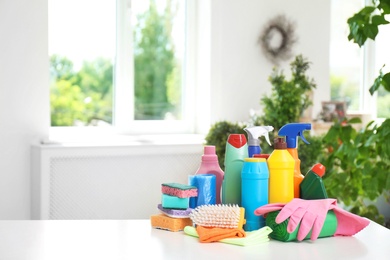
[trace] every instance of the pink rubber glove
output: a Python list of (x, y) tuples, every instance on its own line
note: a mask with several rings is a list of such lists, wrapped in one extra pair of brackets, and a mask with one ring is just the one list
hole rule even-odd
[(273, 203), (271, 204), (267, 204), (260, 207), (255, 210), (254, 213), (257, 216), (262, 216), (266, 217), (267, 215), (267, 213), (280, 210), (285, 206), (285, 203)]
[[(338, 207), (335, 199), (313, 200), (304, 202), (302, 199), (293, 199), (290, 203), (286, 204), (282, 203), (278, 203), (268, 204), (255, 209), (254, 214), (258, 216), (262, 215), (262, 216), (266, 217), (267, 213), (280, 210), (285, 206), (286, 210), (282, 213), (281, 211), (275, 220), (279, 224), (281, 223), (289, 217), (292, 221), (288, 223), (288, 231), (289, 233), (293, 232), (299, 223), (298, 216), (304, 214), (308, 209), (307, 204), (311, 204), (310, 209), (312, 212), (315, 208), (325, 212), (325, 208), (329, 205), (329, 210), (333, 210), (337, 218), (338, 223), (337, 225), (337, 229), (334, 235), (337, 236), (351, 236), (356, 234), (369, 225), (370, 221), (366, 219), (344, 210)], [(313, 227), (311, 238), (313, 241), (318, 237), (325, 220), (323, 220), (316, 218), (317, 226), (315, 232)], [(314, 221), (313, 224), (305, 224), (306, 228), (300, 227), (301, 232), (305, 232), (297, 239), (304, 239), (314, 224)], [(306, 220), (310, 215), (313, 216), (310, 212), (309, 215), (305, 217)], [(303, 210), (302, 206), (307, 208)], [(300, 217), (302, 220), (305, 216)], [(321, 220), (323, 224), (320, 224)]]
[(292, 233), (300, 223), (300, 226), (297, 237), (298, 241), (302, 241), (307, 235), (311, 231), (312, 231), (310, 239), (312, 240), (316, 240), (320, 233), (324, 223), (328, 210), (337, 206), (337, 200), (335, 199), (304, 200), (299, 198), (295, 198), (283, 207), (278, 215), (275, 220), (278, 225), (290, 217), (287, 227), (287, 232)]

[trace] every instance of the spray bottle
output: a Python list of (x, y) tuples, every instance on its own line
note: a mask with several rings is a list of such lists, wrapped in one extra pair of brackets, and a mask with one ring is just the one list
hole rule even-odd
[(204, 174), (214, 174), (216, 177), (216, 204), (221, 204), (221, 192), (222, 182), (224, 175), (224, 173), (219, 164), (215, 146), (211, 145), (207, 145), (205, 146), (204, 147), (204, 153), (201, 158), (201, 163), (195, 174), (195, 175)]
[(250, 158), (252, 158), (254, 154), (260, 154), (261, 152), (260, 142), (259, 138), (263, 135), (270, 146), (271, 146), (271, 144), (269, 138), (269, 132), (273, 131), (274, 128), (271, 126), (254, 126), (252, 127), (248, 127), (244, 128), (244, 129), (248, 135), (248, 153)]
[(225, 168), (224, 179), (222, 183), (222, 204), (236, 204), (241, 206), (241, 173), (244, 161), (248, 156), (248, 147), (246, 138), (244, 134), (230, 134), (227, 141), (226, 145), (225, 158)]
[(294, 198), (300, 198), (300, 184), (304, 177), (301, 173), (300, 166), (300, 160), (298, 156), (298, 136), (302, 138), (302, 139), (306, 144), (310, 143), (304, 138), (303, 131), (307, 130), (311, 130), (311, 123), (289, 123), (280, 128), (278, 135), (286, 137), (287, 147), (288, 152), (291, 154), (295, 161), (294, 178)]

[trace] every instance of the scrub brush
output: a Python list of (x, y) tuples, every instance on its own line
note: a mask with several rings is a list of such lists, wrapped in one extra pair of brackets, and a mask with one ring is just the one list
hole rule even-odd
[(202, 205), (197, 207), (191, 212), (189, 216), (194, 224), (205, 227), (226, 228), (236, 228), (241, 229), (246, 222), (244, 218), (245, 213), (245, 209), (237, 205), (219, 204), (214, 204), (210, 205)]

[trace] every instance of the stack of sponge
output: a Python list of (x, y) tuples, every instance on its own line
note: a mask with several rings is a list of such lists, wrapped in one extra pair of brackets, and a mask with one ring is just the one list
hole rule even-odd
[(161, 213), (156, 215), (151, 215), (151, 224), (153, 228), (167, 230), (175, 232), (184, 230), (185, 226), (192, 226), (192, 222), (189, 216), (192, 210), (189, 206), (189, 198), (198, 196), (197, 187), (178, 183), (163, 183), (161, 187), (162, 195), (162, 199), (161, 204), (156, 205)]

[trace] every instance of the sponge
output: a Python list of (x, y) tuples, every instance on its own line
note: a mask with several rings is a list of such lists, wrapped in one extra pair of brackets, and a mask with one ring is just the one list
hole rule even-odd
[(165, 194), (178, 197), (181, 198), (196, 197), (198, 193), (197, 192), (197, 188), (194, 186), (177, 183), (163, 183), (162, 186), (162, 193)]
[(163, 214), (173, 218), (189, 218), (189, 214), (192, 212), (192, 208), (187, 208), (186, 210), (168, 209), (162, 207), (162, 204), (158, 204), (158, 206), (157, 206), (161, 213), (163, 213)]
[(173, 218), (166, 216), (162, 214), (157, 214), (159, 215), (153, 215), (150, 217), (151, 223), (151, 225), (153, 228), (166, 230), (174, 232), (183, 231), (186, 226), (192, 226), (192, 222), (190, 218)]
[(189, 206), (189, 198), (180, 198), (178, 197), (165, 194), (162, 194), (162, 207), (168, 209), (180, 209), (184, 210), (188, 208)]

